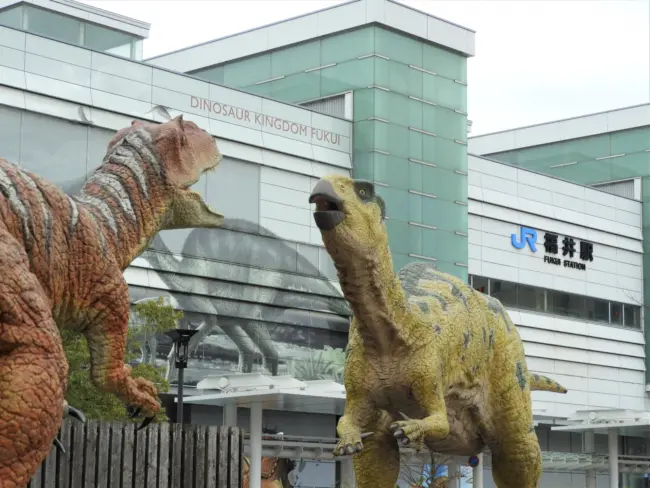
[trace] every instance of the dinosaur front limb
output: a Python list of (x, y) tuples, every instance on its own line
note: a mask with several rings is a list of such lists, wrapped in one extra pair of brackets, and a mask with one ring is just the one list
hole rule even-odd
[(22, 246), (0, 225), (0, 266), (4, 271), (0, 277), (0, 488), (17, 488), (27, 484), (49, 452), (61, 423), (68, 368), (58, 329), (53, 319), (48, 298), (34, 274), (30, 270), (28, 258)]
[(346, 401), (344, 414), (339, 420), (337, 427), (337, 433), (339, 441), (333, 452), (334, 456), (351, 455), (362, 451), (364, 434), (363, 429), (371, 426), (375, 426), (378, 418), (378, 413), (366, 395), (354, 395), (350, 394)]
[(120, 275), (120, 286), (114, 287), (111, 292), (102, 294), (102, 299), (96, 306), (96, 315), (90, 326), (84, 331), (90, 353), (91, 364), (90, 373), (93, 384), (100, 390), (114, 394), (126, 404), (134, 407), (137, 411), (133, 416), (140, 412), (148, 418), (144, 421), (143, 425), (148, 424), (153, 416), (161, 409), (156, 388), (150, 381), (143, 378), (133, 378), (131, 374), (131, 366), (125, 364), (126, 343), (129, 313), (129, 299), (127, 286)]
[[(400, 413), (405, 420), (394, 422), (390, 427), (394, 435), (402, 445), (411, 445), (417, 450), (423, 450), (425, 439), (429, 439), (432, 441), (442, 440), (448, 436), (450, 429), (444, 399), (436, 386), (432, 385), (428, 390), (426, 387), (414, 387), (413, 392), (418, 402), (418, 406), (429, 414), (422, 419), (411, 419), (402, 413)], [(424, 381), (419, 384), (427, 385)]]

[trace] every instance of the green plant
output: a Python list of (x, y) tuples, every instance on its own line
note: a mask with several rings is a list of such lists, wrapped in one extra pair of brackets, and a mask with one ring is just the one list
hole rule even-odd
[[(66, 399), (69, 404), (82, 410), (88, 419), (115, 420), (127, 420), (128, 416), (124, 405), (114, 395), (98, 391), (91, 382), (89, 376), (90, 356), (85, 338), (76, 331), (62, 330), (62, 339), (69, 366), (69, 381)], [(134, 318), (127, 332), (127, 353), (124, 362), (130, 362), (139, 356), (145, 342), (175, 327), (178, 320), (182, 317), (183, 313), (166, 304), (162, 296), (155, 300), (142, 301), (134, 306)], [(160, 392), (169, 392), (169, 385), (164, 376), (165, 370), (152, 363), (141, 363), (132, 368), (133, 377), (143, 377), (153, 382)], [(160, 422), (168, 420), (165, 412), (159, 412), (153, 421)]]

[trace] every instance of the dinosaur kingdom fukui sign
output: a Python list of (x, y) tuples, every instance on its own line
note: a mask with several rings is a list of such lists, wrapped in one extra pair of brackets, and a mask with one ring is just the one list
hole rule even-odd
[(309, 126), (292, 121), (243, 108), (234, 106), (200, 97), (190, 96), (190, 104), (193, 109), (198, 109), (214, 117), (232, 119), (247, 125), (254, 125), (260, 128), (272, 128), (278, 131), (292, 134), (303, 137), (307, 139), (337, 146), (341, 146), (342, 138), (341, 134)]

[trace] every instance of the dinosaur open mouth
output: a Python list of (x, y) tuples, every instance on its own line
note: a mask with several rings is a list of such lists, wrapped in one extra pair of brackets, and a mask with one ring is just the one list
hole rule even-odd
[(331, 183), (326, 180), (320, 180), (315, 187), (309, 199), (309, 203), (316, 203), (316, 210), (313, 215), (316, 226), (322, 230), (332, 230), (345, 219), (345, 214), (343, 210), (343, 201), (336, 193)]

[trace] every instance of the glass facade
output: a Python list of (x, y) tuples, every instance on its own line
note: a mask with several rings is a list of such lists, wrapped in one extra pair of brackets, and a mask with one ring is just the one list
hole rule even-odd
[[(578, 183), (588, 185), (609, 181), (640, 177), (642, 181), (642, 204), (644, 248), (647, 250), (650, 245), (650, 126), (607, 133), (593, 136), (498, 153), (486, 154), (486, 157)], [(650, 314), (645, 313), (644, 318), (644, 328), (646, 339), (646, 382), (650, 382), (650, 365), (648, 361), (650, 354)], [(644, 303), (650, 303), (650, 254), (646, 253), (644, 257)]]
[(137, 59), (143, 39), (126, 33), (111, 29), (30, 5), (20, 5), (0, 11), (0, 25), (28, 31), (33, 34), (72, 44), (86, 47), (93, 50), (133, 59)]
[(354, 103), (354, 177), (376, 181), (378, 193), (386, 200), (389, 238), (396, 270), (413, 260), (433, 260), (441, 270), (467, 280), (467, 87), (466, 58), (437, 46), (379, 27), (372, 26), (200, 70), (191, 74), (210, 81), (287, 102), (299, 103), (352, 91)]

